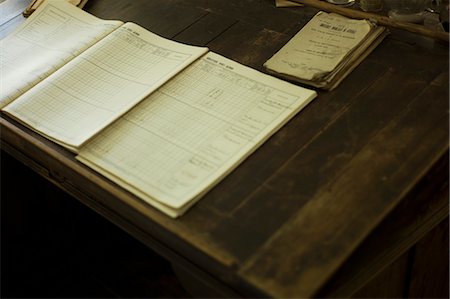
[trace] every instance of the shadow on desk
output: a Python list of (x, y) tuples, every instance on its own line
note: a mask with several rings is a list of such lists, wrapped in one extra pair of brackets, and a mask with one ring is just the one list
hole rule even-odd
[(190, 297), (180, 284), (173, 272), (169, 263), (113, 225), (15, 160), (2, 152), (1, 158), (1, 297), (56, 297), (121, 298), (125, 297), (170, 298)]

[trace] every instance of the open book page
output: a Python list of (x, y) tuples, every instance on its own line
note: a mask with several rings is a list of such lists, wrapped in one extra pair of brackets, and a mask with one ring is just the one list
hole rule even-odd
[(89, 49), (54, 73), (45, 80), (4, 108), (5, 111), (26, 125), (56, 142), (74, 151), (82, 144), (131, 108), (166, 81), (206, 52), (208, 48), (203, 48), (185, 45), (162, 38), (132, 23), (126, 23)]
[(314, 80), (322, 77), (330, 72), (345, 58), (347, 54), (361, 42), (371, 30), (372, 26), (367, 20), (357, 20), (351, 19), (332, 13), (319, 12), (278, 52), (264, 64), (265, 67), (278, 73), (285, 74), (300, 78), (306, 80)]
[(175, 216), (193, 203), (256, 149), (263, 142), (316, 96), (314, 91), (302, 88), (261, 73), (220, 56), (210, 52), (163, 86), (82, 148), (77, 158), (91, 167), (170, 215)]
[(22, 14), (23, 11), (30, 1), (28, 0), (0, 0), (0, 26), (10, 21), (16, 17)]
[[(45, 0), (33, 0), (28, 6), (26, 10), (24, 10), (23, 14), (26, 18), (27, 17), (33, 13)], [(80, 8), (83, 8), (86, 3), (89, 0), (59, 0), (62, 1), (66, 1)]]
[(123, 23), (119, 21), (105, 21), (97, 18), (64, 1), (46, 1), (26, 22), (13, 33), (0, 41), (0, 58), (2, 77), (0, 92), (0, 108), (4, 106), (72, 59)]

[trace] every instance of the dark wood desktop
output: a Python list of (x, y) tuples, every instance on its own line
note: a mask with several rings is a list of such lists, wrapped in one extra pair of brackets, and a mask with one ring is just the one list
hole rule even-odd
[[(1, 118), (1, 145), (3, 150), (114, 223), (170, 261), (182, 279), (197, 283), (212, 296), (287, 297), (406, 296), (445, 296), (440, 290), (448, 291), (448, 234), (449, 64), (448, 45), (411, 33), (393, 30), (391, 34), (332, 92), (318, 90), (318, 97), (289, 122), (179, 219), (171, 219), (105, 178), (76, 161), (73, 154), (27, 129), (5, 116)], [(164, 37), (189, 44), (207, 46), (210, 50), (263, 72), (263, 63), (285, 44), (318, 10), (311, 8), (276, 8), (272, 0), (90, 0), (84, 9), (100, 18), (132, 21)]]

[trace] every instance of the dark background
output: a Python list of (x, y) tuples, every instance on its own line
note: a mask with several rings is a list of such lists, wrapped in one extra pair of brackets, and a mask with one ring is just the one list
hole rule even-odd
[(99, 298), (148, 297), (152, 298), (169, 297), (190, 297), (180, 284), (173, 272), (170, 264), (121, 230), (76, 200), (60, 190), (3, 152), (1, 152), (1, 297), (49, 297), (62, 298), (72, 297)]

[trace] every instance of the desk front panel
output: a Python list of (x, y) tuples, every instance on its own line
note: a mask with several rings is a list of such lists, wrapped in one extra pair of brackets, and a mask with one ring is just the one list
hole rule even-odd
[[(1, 118), (2, 132), (2, 147), (18, 159), (174, 262), (201, 270), (243, 295), (289, 297), (303, 297), (315, 294), (321, 287), (393, 209), (403, 202), (419, 183), (436, 168), (448, 161), (448, 47), (430, 39), (393, 29), (391, 34), (332, 92), (318, 91), (318, 97), (213, 189), (183, 216), (175, 220), (168, 218), (136, 197), (77, 162), (72, 154), (28, 130), (5, 116)], [(308, 7), (285, 9), (275, 8), (272, 1), (248, 0), (218, 1), (196, 0), (113, 1), (93, 0), (84, 9), (101, 18), (132, 21), (162, 36), (185, 43), (209, 47), (212, 51), (264, 72), (262, 64), (278, 50), (315, 14), (316, 10)], [(447, 178), (437, 177), (444, 185)]]

